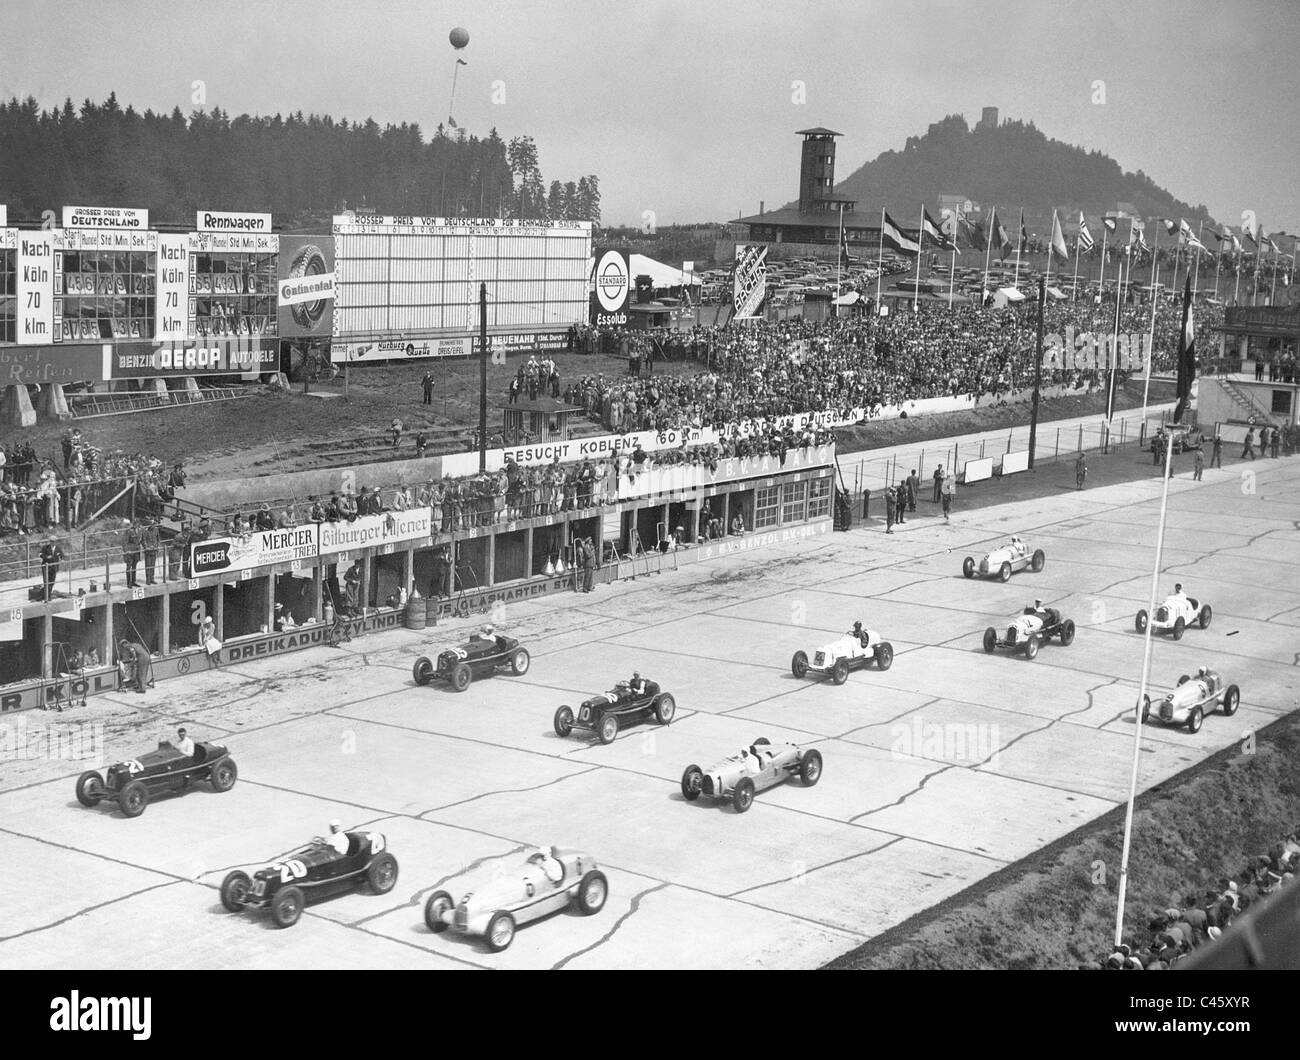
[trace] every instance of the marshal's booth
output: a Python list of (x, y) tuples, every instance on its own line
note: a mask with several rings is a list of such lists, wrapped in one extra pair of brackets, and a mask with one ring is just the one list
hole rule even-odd
[(541, 397), (531, 400), (523, 400), (503, 406), (503, 437), (519, 445), (526, 436), (530, 443), (568, 440), (568, 420), (571, 413), (584, 411), (580, 406), (569, 405), (548, 397)]

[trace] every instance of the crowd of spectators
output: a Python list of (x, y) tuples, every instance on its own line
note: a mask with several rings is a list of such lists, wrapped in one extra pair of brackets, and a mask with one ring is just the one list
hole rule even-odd
[(1300, 831), (1300, 826), (1265, 853), (1256, 856), (1240, 871), (1235, 879), (1224, 878), (1200, 896), (1190, 895), (1164, 909), (1155, 910), (1149, 922), (1147, 940), (1143, 946), (1131, 940), (1124, 942), (1105, 958), (1086, 966), (1093, 969), (1122, 970), (1164, 970), (1174, 967), (1199, 945), (1218, 938), (1242, 914), (1280, 889), (1300, 870)]

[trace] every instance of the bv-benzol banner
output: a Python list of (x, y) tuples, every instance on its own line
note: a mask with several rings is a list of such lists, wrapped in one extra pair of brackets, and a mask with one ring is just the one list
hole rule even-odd
[(765, 259), (768, 247), (756, 245), (737, 244), (733, 296), (736, 317), (748, 317), (756, 314), (764, 299), (766, 292), (766, 272)]

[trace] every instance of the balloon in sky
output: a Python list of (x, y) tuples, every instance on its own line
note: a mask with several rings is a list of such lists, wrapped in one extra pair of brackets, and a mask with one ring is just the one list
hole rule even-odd
[(449, 33), (449, 40), (453, 47), (458, 50), (466, 47), (469, 41), (469, 36), (468, 31), (460, 27), (456, 27)]

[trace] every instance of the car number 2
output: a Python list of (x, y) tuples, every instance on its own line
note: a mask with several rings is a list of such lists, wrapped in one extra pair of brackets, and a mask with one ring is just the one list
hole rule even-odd
[(296, 860), (288, 861), (279, 865), (281, 881), (283, 883), (290, 883), (295, 879), (301, 879), (307, 875), (307, 869), (303, 862)]
[(385, 848), (385, 840), (383, 835), (379, 833), (369, 833), (368, 836), (370, 843), (372, 853), (377, 853), (381, 851)]
[(131, 760), (126, 763), (129, 773), (133, 775), (143, 772), (144, 766), (137, 760)]

